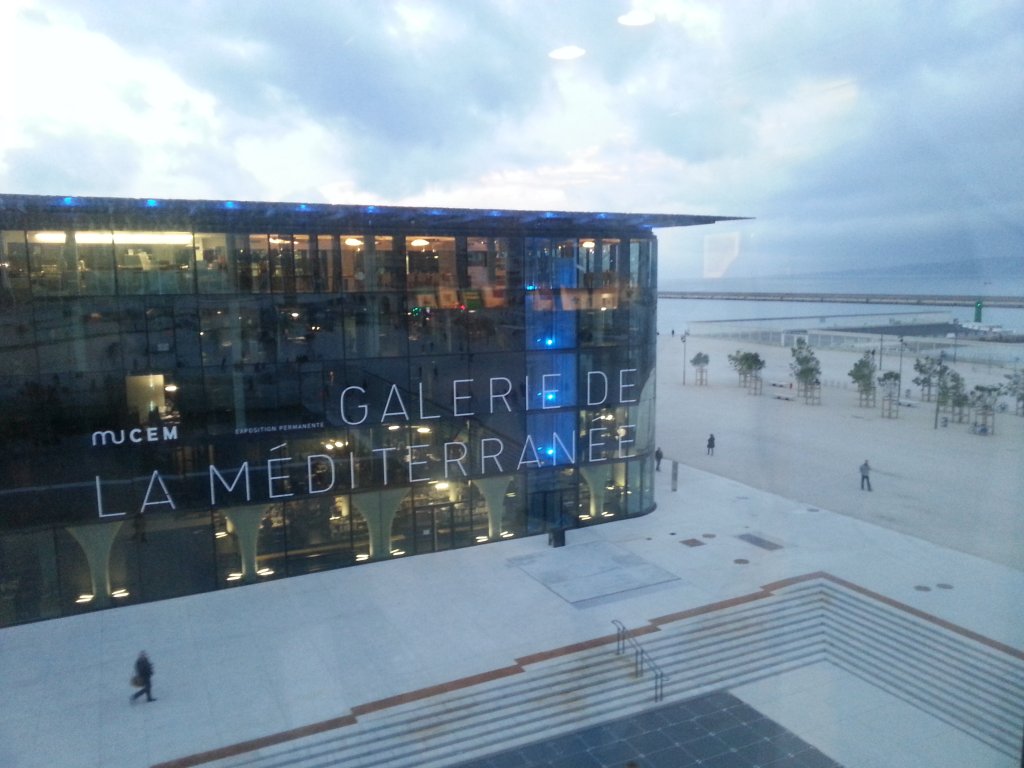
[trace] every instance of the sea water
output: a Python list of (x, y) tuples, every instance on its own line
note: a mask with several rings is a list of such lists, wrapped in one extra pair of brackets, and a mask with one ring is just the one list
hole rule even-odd
[[(665, 279), (658, 282), (660, 291), (835, 294), (842, 293), (971, 296), (984, 301), (986, 296), (1024, 296), (1024, 279), (1014, 278), (994, 282), (957, 280), (940, 277), (921, 279), (894, 284), (891, 279), (853, 281), (843, 278), (802, 278), (776, 277), (749, 279), (742, 278), (702, 279)], [(661, 298), (658, 303), (658, 329), (660, 333), (683, 332), (690, 322), (701, 321), (806, 318), (890, 314), (895, 316), (926, 312), (940, 312), (961, 323), (974, 322), (975, 306), (960, 306), (786, 301), (765, 301)], [(1000, 326), (1008, 332), (1024, 333), (1024, 309), (982, 307), (982, 322)]]

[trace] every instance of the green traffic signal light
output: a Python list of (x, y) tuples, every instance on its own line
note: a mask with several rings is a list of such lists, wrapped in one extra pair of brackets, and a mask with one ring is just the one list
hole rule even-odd
[(979, 299), (980, 300), (976, 300), (974, 307), (974, 322), (982, 323), (982, 317), (983, 301)]

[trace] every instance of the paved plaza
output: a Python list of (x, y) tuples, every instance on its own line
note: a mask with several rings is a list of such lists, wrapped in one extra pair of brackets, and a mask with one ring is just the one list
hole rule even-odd
[[(0, 630), (0, 680), (7, 699), (0, 718), (0, 765), (22, 768), (113, 768), (202, 763), (202, 755), (314, 726), (341, 731), (373, 704), (507, 669), (523, 658), (610, 635), (613, 619), (638, 629), (659, 617), (731, 600), (786, 580), (820, 572), (896, 605), (919, 620), (973, 638), (1013, 658), (1024, 658), (1020, 513), (1024, 419), (1005, 415), (990, 438), (933, 429), (922, 408), (907, 408), (895, 422), (858, 409), (854, 392), (825, 389), (822, 407), (749, 396), (715, 370), (710, 388), (681, 387), (673, 370), (683, 355), (666, 335), (661, 336), (658, 439), (667, 457), (656, 477), (658, 509), (649, 516), (568, 532), (566, 547), (551, 548), (542, 536), (381, 563)], [(828, 762), (850, 767), (1009, 768), (1020, 761), (865, 678), (825, 661), (723, 691), (719, 702), (744, 713), (738, 721), (771, 723)], [(129, 705), (131, 663), (141, 648), (155, 661), (154, 703)], [(866, 456), (876, 468), (872, 493), (859, 491), (857, 467)], [(705, 455), (704, 440), (710, 431), (719, 439), (714, 457)], [(654, 757), (637, 744), (637, 765), (657, 765)], [(494, 765), (498, 754), (473, 756), (475, 766)], [(708, 765), (763, 765), (717, 758)], [(676, 706), (678, 697), (668, 684), (665, 706)]]

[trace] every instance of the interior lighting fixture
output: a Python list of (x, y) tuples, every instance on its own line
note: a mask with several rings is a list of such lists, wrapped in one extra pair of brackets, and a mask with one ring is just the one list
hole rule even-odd
[(448, 490), (450, 486), (448, 482), (442, 482), (436, 482), (436, 489), (441, 491)]
[(405, 555), (406, 553), (404, 550), (395, 548), (397, 549), (391, 549), (391, 555), (395, 557), (397, 557)]
[(515, 534), (509, 531), (502, 531), (500, 535), (502, 539), (507, 539), (512, 538), (516, 535)]
[(225, 579), (230, 582), (237, 581), (242, 579), (242, 573), (238, 572), (231, 572)]
[(420, 247), (422, 248), (430, 245), (430, 241), (426, 239), (422, 238), (416, 238), (409, 243), (414, 247)]
[(595, 248), (596, 244), (593, 240), (586, 240), (581, 243), (583, 248), (587, 249), (591, 249)]
[(357, 562), (364, 562), (368, 560), (369, 560), (369, 554), (358, 554), (355, 558)]
[(589, 514), (580, 514), (578, 518), (582, 521), (587, 521), (592, 519), (591, 515)]
[(654, 22), (655, 18), (654, 14), (646, 10), (635, 8), (624, 15), (620, 15), (617, 19), (618, 23), (624, 26), (645, 26)]
[(483, 543), (487, 542), (489, 537), (486, 535), (476, 535), (475, 539), (477, 543)]
[(396, 431), (400, 429), (400, 427), (401, 426), (392, 424), (388, 426), (388, 431)]
[(63, 232), (37, 232), (32, 235), (32, 240), (39, 243), (50, 244), (63, 244), (66, 240), (66, 234)]
[(120, 588), (111, 592), (111, 596), (115, 598), (124, 598), (128, 597), (130, 593), (126, 588)]
[(567, 45), (552, 50), (548, 55), (551, 59), (564, 61), (578, 59), (585, 55), (586, 51), (581, 47), (574, 45)]
[[(97, 244), (134, 245), (191, 245), (193, 241), (191, 233), (183, 232), (138, 232), (80, 231), (75, 233), (75, 244), (92, 245)], [(64, 244), (67, 238), (66, 233), (59, 231), (42, 231), (32, 234), (33, 242), (48, 244)]]
[(429, 427), (423, 426), (419, 426), (421, 427), (417, 427), (417, 433), (424, 434), (428, 434), (432, 431)]
[(264, 577), (270, 576), (274, 574), (274, 570), (268, 567), (264, 567), (257, 570), (257, 574)]
[(76, 603), (81, 604), (85, 604), (91, 602), (94, 598), (94, 594), (80, 594), (75, 601)]
[(215, 538), (220, 539), (228, 537), (229, 534), (225, 531), (217, 531), (215, 534)]
[(360, 247), (364, 245), (364, 242), (358, 238), (353, 237), (349, 237), (344, 240), (344, 244), (351, 247)]
[(164, 388), (164, 392), (173, 393), (178, 391), (178, 386), (174, 384), (167, 384)]

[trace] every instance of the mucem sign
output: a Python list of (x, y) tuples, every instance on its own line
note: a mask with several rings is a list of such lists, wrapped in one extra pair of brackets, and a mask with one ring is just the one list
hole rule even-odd
[(3, 352), (0, 470), (0, 625), (221, 588), (237, 584), (591, 525), (652, 511), (656, 250), (653, 228), (709, 224), (722, 218), (684, 215), (442, 209), (273, 203), (0, 195), (0, 342)]

